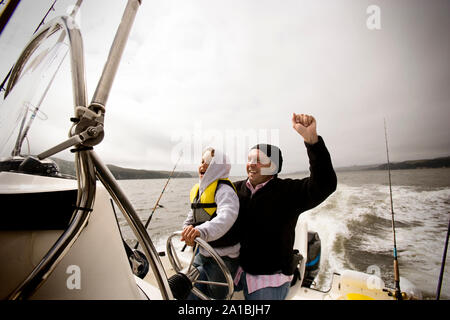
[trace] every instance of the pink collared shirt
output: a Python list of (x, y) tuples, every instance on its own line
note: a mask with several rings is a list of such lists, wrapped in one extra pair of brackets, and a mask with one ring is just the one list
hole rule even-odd
[(249, 179), (247, 179), (246, 184), (247, 188), (250, 190), (252, 195), (254, 195), (255, 192), (259, 190), (263, 187), (270, 181), (273, 179), (273, 175), (270, 179), (265, 182), (259, 184), (254, 187), (253, 186), (250, 182)]
[[(293, 278), (293, 275), (286, 275), (280, 272), (275, 274), (269, 275), (253, 275), (246, 272), (246, 279), (248, 292), (249, 294), (263, 288), (270, 287), (278, 287), (282, 285), (287, 282), (291, 282)], [(259, 184), (254, 188), (247, 178), (246, 184), (247, 188), (251, 191), (252, 195), (259, 190), (265, 186), (269, 181), (273, 179), (273, 177), (267, 181), (263, 183)], [(241, 266), (239, 266), (234, 280), (235, 286), (239, 283), (243, 270)]]

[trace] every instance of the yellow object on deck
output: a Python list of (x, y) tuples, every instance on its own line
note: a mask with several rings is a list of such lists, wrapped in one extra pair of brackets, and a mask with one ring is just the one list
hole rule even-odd
[(356, 293), (348, 293), (346, 296), (347, 300), (375, 300), (375, 299), (369, 296), (364, 295)]

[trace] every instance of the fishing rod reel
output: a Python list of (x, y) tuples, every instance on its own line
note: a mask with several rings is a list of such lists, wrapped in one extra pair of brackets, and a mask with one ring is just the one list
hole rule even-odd
[(410, 297), (404, 292), (399, 292), (395, 289), (390, 289), (384, 288), (383, 290), (385, 293), (386, 291), (388, 296), (393, 297), (397, 300), (410, 300)]
[(406, 279), (402, 277), (401, 280), (403, 284), (402, 286), (402, 290), (403, 291), (399, 292), (395, 289), (389, 288), (382, 288), (383, 292), (386, 292), (389, 297), (393, 297), (396, 300), (422, 300), (423, 298), (422, 293), (411, 283)]
[[(225, 299), (227, 300), (231, 299), (234, 289), (233, 279), (230, 272), (222, 259), (212, 247), (205, 241), (198, 237), (194, 239), (195, 244), (189, 264), (187, 266), (183, 266), (179, 256), (172, 241), (173, 237), (181, 237), (181, 231), (176, 231), (168, 239), (166, 245), (166, 251), (170, 262), (176, 274), (168, 279), (171, 290), (175, 298), (179, 300), (185, 300), (191, 292), (202, 300), (210, 300), (215, 298), (208, 295), (208, 293), (201, 290), (196, 287), (195, 284), (201, 284), (205, 285), (227, 287), (228, 291)], [(194, 259), (198, 251), (199, 247), (203, 248), (212, 257), (219, 267), (225, 279), (225, 282), (219, 282), (199, 280), (200, 273), (198, 269), (193, 265)]]

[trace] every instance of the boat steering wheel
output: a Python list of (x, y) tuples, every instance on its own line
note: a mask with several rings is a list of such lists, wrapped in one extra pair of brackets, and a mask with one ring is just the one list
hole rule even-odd
[[(173, 237), (181, 237), (181, 231), (176, 231), (168, 239), (166, 245), (166, 251), (170, 262), (176, 274), (169, 278), (169, 284), (172, 290), (174, 297), (178, 299), (186, 299), (189, 293), (191, 292), (202, 300), (209, 300), (213, 299), (211, 296), (197, 288), (194, 284), (205, 284), (211, 286), (217, 286), (228, 287), (228, 292), (225, 299), (230, 300), (234, 290), (234, 284), (231, 274), (223, 260), (211, 246), (205, 241), (199, 238), (200, 237), (195, 238), (195, 244), (190, 261), (188, 266), (183, 267), (179, 259), (179, 255), (172, 242)], [(226, 280), (226, 282), (221, 282), (198, 280), (200, 274), (198, 269), (193, 264), (196, 253), (199, 247), (200, 247), (207, 251), (218, 265)]]

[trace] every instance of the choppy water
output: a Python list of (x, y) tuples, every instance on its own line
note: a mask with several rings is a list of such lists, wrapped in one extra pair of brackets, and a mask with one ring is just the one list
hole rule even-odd
[[(393, 242), (388, 181), (387, 173), (383, 171), (355, 171), (353, 172), (338, 172), (338, 186), (336, 192), (318, 207), (302, 214), (299, 220), (306, 220), (310, 229), (318, 232), (322, 242), (321, 270), (317, 279), (317, 287), (324, 290), (328, 288), (332, 273), (347, 268), (367, 272), (369, 267), (376, 266), (381, 269), (381, 276), (386, 285), (393, 287)], [(421, 289), (425, 298), (434, 298), (436, 291), (450, 212), (450, 169), (392, 170), (393, 197), (398, 255), (401, 276), (406, 278)], [(162, 208), (158, 208), (154, 214), (148, 230), (158, 250), (164, 250), (167, 237), (174, 231), (180, 230), (189, 208), (189, 189), (198, 181), (194, 179), (172, 179), (161, 199)], [(120, 182), (144, 222), (148, 218), (166, 182), (165, 178), (152, 180), (124, 180)], [(442, 287), (441, 298), (450, 300), (450, 259), (448, 254), (446, 262), (447, 266)], [(120, 214), (119, 220), (126, 238), (131, 242), (135, 239)], [(302, 175), (292, 175), (291, 178), (302, 178)]]

